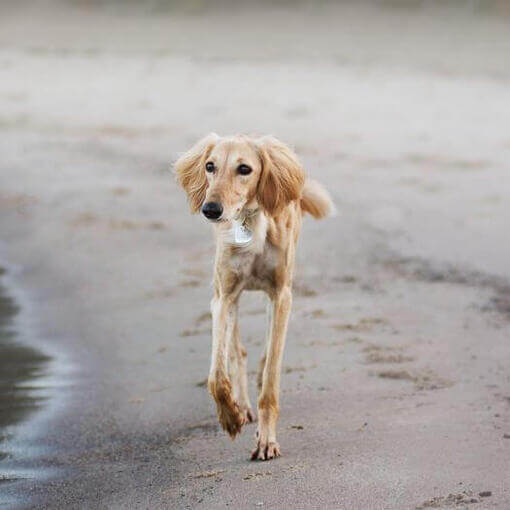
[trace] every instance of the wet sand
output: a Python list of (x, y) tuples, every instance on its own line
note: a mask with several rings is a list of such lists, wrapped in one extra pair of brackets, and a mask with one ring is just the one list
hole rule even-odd
[(38, 345), (38, 339), (33, 336), (29, 328), (25, 328), (20, 315), (20, 307), (5, 285), (6, 271), (0, 267), (0, 488), (0, 507), (10, 506), (26, 498), (11, 495), (17, 492), (15, 488), (30, 479), (41, 479), (47, 476), (51, 470), (50, 466), (37, 466), (38, 453), (36, 444), (42, 430), (38, 430), (41, 422), (37, 419), (49, 405), (54, 391), (53, 380), (49, 375), (52, 365), (50, 356), (32, 345)]
[[(66, 359), (58, 378), (67, 398), (40, 422), (32, 475), (0, 489), (20, 507), (51, 508), (440, 508), (444, 507), (507, 508), (510, 503), (510, 343), (510, 243), (508, 239), (510, 126), (509, 17), (455, 7), (399, 8), (349, 4), (316, 8), (189, 12), (69, 8), (47, 2), (36, 8), (21, 4), (0, 14), (0, 255), (18, 269), (10, 279), (31, 301), (31, 314), (37, 317), (32, 336), (46, 341), (43, 352)], [(284, 456), (273, 463), (248, 462), (255, 429), (250, 425), (233, 444), (217, 426), (214, 407), (204, 387), (210, 352), (208, 304), (214, 247), (209, 225), (189, 215), (183, 193), (175, 186), (168, 165), (198, 137), (209, 131), (272, 133), (294, 145), (309, 174), (329, 187), (341, 214), (324, 222), (306, 220), (299, 248), (294, 304), (284, 362), (279, 440)], [(252, 401), (256, 399), (254, 374), (264, 337), (264, 298), (256, 294), (243, 297), (240, 328), (248, 352)], [(53, 476), (38, 477), (38, 470), (54, 469)]]

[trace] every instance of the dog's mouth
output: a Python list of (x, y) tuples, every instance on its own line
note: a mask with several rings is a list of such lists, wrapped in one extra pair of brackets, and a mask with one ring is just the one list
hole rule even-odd
[(213, 223), (223, 223), (229, 221), (228, 219), (223, 217), (217, 218), (209, 218), (204, 215), (203, 216), (208, 222)]

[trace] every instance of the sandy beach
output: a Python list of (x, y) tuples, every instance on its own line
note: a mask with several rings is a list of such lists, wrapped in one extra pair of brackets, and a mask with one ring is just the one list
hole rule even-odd
[[(0, 441), (0, 508), (310, 508), (343, 509), (510, 508), (510, 17), (502, 10), (414, 3), (409, 7), (352, 3), (270, 7), (175, 8), (74, 4), (45, 1), (0, 7), (0, 262), (0, 286), (20, 305), (19, 342), (49, 358), (44, 403)], [(284, 359), (279, 434), (282, 458), (262, 464), (248, 461), (256, 427), (249, 425), (234, 443), (219, 427), (205, 384), (210, 358), (210, 298), (214, 243), (209, 224), (188, 212), (185, 195), (174, 182), (170, 164), (196, 140), (207, 132), (274, 134), (294, 147), (308, 174), (328, 186), (340, 214), (318, 223), (307, 217), (299, 244), (294, 303)], [(241, 305), (241, 332), (248, 354), (251, 401), (256, 401), (255, 372), (265, 336), (265, 296), (245, 293)]]

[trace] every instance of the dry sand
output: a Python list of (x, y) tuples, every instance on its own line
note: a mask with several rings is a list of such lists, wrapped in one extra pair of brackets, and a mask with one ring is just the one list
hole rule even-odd
[[(459, 6), (398, 8), (352, 4), (232, 10), (121, 10), (118, 3), (94, 10), (45, 2), (20, 4), (0, 12), (0, 251), (13, 283), (25, 297), (33, 328), (62, 367), (54, 398), (59, 404), (33, 427), (19, 432), (20, 449), (9, 465), (34, 474), (0, 487), (15, 506), (45, 508), (338, 508), (353, 509), (470, 507), (503, 509), (510, 507), (510, 244), (508, 226), (510, 218), (510, 18)], [(285, 356), (279, 436), (283, 458), (267, 463), (248, 462), (255, 427), (251, 425), (234, 444), (217, 426), (214, 407), (204, 387), (210, 352), (208, 307), (214, 247), (209, 227), (201, 218), (189, 216), (184, 195), (174, 184), (168, 165), (199, 136), (211, 130), (224, 134), (235, 132), (272, 133), (294, 145), (309, 174), (328, 185), (340, 214), (324, 222), (306, 221), (300, 244), (295, 301)], [(264, 299), (255, 293), (242, 300), (242, 332), (252, 372), (262, 349)]]

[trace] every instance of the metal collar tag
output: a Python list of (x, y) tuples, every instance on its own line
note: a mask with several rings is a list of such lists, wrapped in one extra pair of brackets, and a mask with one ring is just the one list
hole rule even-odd
[(252, 240), (253, 234), (241, 221), (237, 220), (233, 220), (232, 225), (232, 234), (233, 240), (232, 244), (236, 246), (245, 246), (249, 244)]

